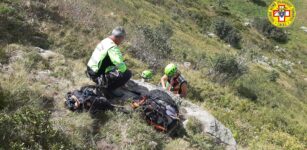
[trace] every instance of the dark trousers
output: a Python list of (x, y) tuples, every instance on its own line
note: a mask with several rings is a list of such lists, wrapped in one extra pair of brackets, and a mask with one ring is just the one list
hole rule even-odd
[(87, 70), (87, 73), (91, 79), (93, 81), (98, 85), (105, 88), (110, 91), (114, 90), (119, 87), (122, 86), (128, 82), (132, 76), (132, 74), (130, 70), (127, 70), (123, 73), (121, 73), (117, 71), (113, 71), (109, 73), (105, 74), (99, 75), (94, 74), (92, 70), (89, 67)]

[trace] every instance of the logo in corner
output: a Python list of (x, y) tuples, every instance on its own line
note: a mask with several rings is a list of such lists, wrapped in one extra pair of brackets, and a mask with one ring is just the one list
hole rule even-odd
[(276, 0), (269, 6), (267, 16), (268, 14), (268, 18), (273, 25), (280, 28), (288, 27), (289, 26), (294, 22), (296, 14), (295, 8), (293, 4), (288, 0)]

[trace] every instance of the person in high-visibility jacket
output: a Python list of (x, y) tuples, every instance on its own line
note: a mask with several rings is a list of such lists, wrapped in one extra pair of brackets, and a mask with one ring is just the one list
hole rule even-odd
[(128, 70), (123, 58), (122, 54), (118, 46), (122, 43), (125, 38), (126, 33), (123, 27), (117, 27), (112, 31), (112, 35), (106, 38), (99, 43), (92, 54), (90, 59), (87, 64), (87, 73), (90, 78), (97, 84), (105, 90), (110, 94), (118, 97), (123, 95), (120, 93), (116, 93), (115, 91), (118, 87), (122, 86), (131, 78), (132, 74), (130, 70)]

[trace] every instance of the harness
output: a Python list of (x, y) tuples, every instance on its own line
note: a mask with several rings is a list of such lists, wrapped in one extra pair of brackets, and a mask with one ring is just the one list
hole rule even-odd
[(181, 75), (179, 75), (179, 76), (175, 78), (173, 77), (174, 78), (169, 78), (168, 81), (171, 85), (172, 86), (171, 91), (174, 91), (174, 87), (178, 86), (179, 84), (179, 91), (178, 89), (179, 95), (182, 91), (182, 87), (181, 89), (183, 83), (187, 83), (187, 82), (183, 76)]

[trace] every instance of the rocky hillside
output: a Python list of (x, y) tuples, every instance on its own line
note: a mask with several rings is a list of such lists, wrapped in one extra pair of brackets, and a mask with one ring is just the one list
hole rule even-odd
[(116, 112), (107, 112), (94, 119), (86, 113), (72, 113), (64, 108), (63, 101), (66, 92), (88, 84), (93, 84), (84, 74), (86, 63), (97, 43), (109, 34), (114, 27), (120, 25), (126, 28), (128, 35), (126, 41), (121, 47), (127, 65), (132, 70), (134, 79), (140, 79), (140, 72), (146, 69), (152, 69), (155, 73), (152, 83), (157, 84), (163, 72), (163, 67), (170, 62), (176, 62), (189, 84), (189, 92), (187, 102), (199, 106), (213, 115), (230, 130), (237, 144), (237, 149), (307, 149), (307, 42), (307, 18), (306, 13), (307, 1), (293, 1), (297, 11), (297, 18), (291, 27), (283, 29), (274, 28), (266, 19), (267, 6), (273, 1), (255, 0), (197, 0), (193, 1), (183, 0), (141, 0), (137, 1), (119, 0), (0, 0), (0, 138), (0, 149), (145, 149), (226, 149), (225, 145), (208, 135), (203, 134), (198, 119), (192, 118), (188, 125), (185, 136), (174, 138), (157, 132), (145, 123), (137, 113), (129, 115)]

